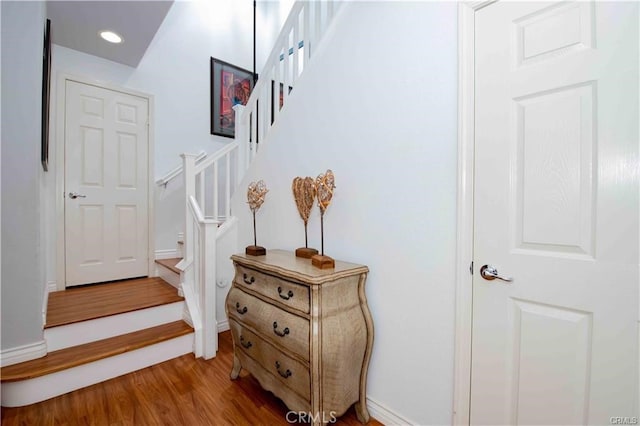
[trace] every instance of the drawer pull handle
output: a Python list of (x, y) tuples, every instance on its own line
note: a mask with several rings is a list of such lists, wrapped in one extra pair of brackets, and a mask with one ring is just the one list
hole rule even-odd
[(245, 341), (244, 337), (242, 336), (240, 336), (240, 342), (243, 347), (247, 349), (251, 348), (252, 347), (252, 343), (249, 341)]
[(248, 285), (252, 285), (255, 281), (255, 277), (251, 276), (249, 280), (248, 277), (248, 276), (245, 272), (243, 275), (243, 279), (244, 283)]
[(277, 361), (276, 360), (275, 365), (277, 370), (280, 376), (286, 379), (292, 375), (291, 371), (288, 369), (283, 373), (280, 369), (281, 366), (279, 362)]
[(287, 327), (286, 326), (282, 332), (281, 332), (277, 330), (278, 326), (278, 322), (274, 321), (273, 326), (273, 330), (275, 334), (281, 337), (283, 337), (289, 334), (290, 332), (289, 328)]
[(294, 296), (294, 294), (290, 289), (286, 295), (283, 295), (282, 292), (282, 288), (279, 286), (277, 289), (280, 298), (281, 298), (285, 300), (288, 300)]
[(241, 310), (240, 308), (240, 304), (238, 301), (236, 304), (236, 310), (239, 314), (243, 315), (243, 314), (247, 313), (248, 310), (246, 306), (244, 306)]

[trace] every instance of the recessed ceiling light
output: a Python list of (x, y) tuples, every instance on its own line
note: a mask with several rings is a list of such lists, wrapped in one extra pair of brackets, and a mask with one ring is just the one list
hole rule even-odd
[(106, 30), (99, 33), (100, 37), (109, 42), (112, 43), (118, 44), (123, 42), (123, 38), (119, 35), (116, 32)]

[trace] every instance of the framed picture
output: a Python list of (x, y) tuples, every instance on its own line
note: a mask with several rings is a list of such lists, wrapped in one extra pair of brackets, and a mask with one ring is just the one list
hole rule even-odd
[(233, 107), (238, 104), (246, 105), (254, 85), (254, 77), (253, 73), (249, 71), (212, 57), (211, 58), (210, 64), (211, 84), (211, 134), (216, 135), (233, 138), (235, 135), (235, 119)]
[(49, 132), (49, 114), (50, 92), (51, 58), (51, 46), (50, 27), (51, 21), (47, 18), (45, 25), (44, 36), (43, 59), (42, 93), (41, 112), (41, 162), (44, 171), (48, 171)]
[[(269, 107), (271, 111), (271, 125), (274, 121), (274, 117), (273, 104), (275, 94), (275, 82), (273, 79), (271, 82), (271, 103)], [(279, 83), (279, 109), (282, 109), (284, 102), (284, 87), (283, 83)], [(288, 86), (288, 94), (290, 94), (292, 90), (293, 86)]]

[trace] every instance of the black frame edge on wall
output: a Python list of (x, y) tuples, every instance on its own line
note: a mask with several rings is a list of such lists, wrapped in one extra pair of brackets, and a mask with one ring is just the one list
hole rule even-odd
[(49, 117), (51, 64), (51, 42), (50, 31), (51, 23), (50, 19), (46, 19), (44, 34), (43, 59), (42, 92), (41, 119), (41, 161), (44, 172), (48, 171), (49, 137)]

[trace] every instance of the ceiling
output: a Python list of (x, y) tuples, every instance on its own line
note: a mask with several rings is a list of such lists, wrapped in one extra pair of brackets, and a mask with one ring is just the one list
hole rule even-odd
[[(67, 1), (47, 0), (47, 16), (51, 21), (51, 37), (52, 43), (134, 67), (138, 65), (172, 5), (174, 0), (144, 1)], [(101, 30), (112, 30), (123, 37), (124, 42), (118, 45), (109, 43), (101, 39), (98, 34)]]

